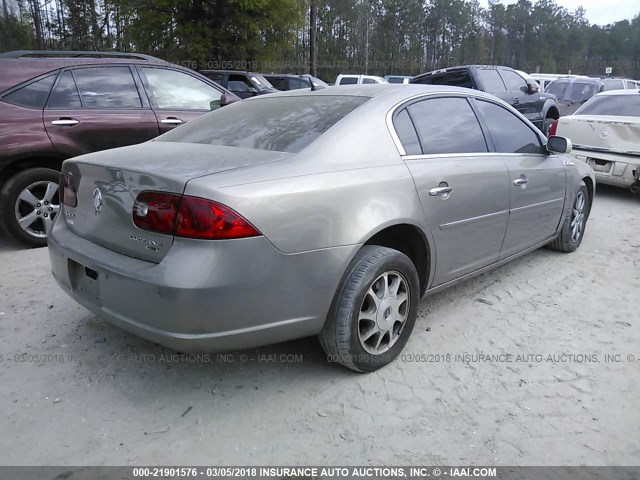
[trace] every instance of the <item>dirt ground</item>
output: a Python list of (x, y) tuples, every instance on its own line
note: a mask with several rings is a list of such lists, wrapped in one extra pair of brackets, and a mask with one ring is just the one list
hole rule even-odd
[(394, 364), (365, 376), (327, 363), (315, 338), (204, 359), (186, 358), (114, 328), (75, 303), (60, 290), (50, 276), (47, 249), (24, 250), (1, 237), (0, 246), (0, 465), (250, 464), (356, 464), (638, 465), (640, 458), (640, 201), (622, 190), (600, 187), (581, 249), (570, 255), (541, 249), (506, 266), (423, 301), (414, 332), (404, 352)]

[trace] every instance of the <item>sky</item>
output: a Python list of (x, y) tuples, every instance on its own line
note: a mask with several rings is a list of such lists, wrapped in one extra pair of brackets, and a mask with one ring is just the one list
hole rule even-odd
[[(575, 11), (581, 5), (586, 11), (586, 16), (591, 24), (598, 24), (602, 25), (612, 23), (626, 19), (630, 20), (640, 13), (640, 2), (637, 0), (556, 0), (557, 4), (571, 11)], [(499, 0), (505, 5), (516, 2), (514, 0)], [(489, 5), (486, 0), (482, 3)]]

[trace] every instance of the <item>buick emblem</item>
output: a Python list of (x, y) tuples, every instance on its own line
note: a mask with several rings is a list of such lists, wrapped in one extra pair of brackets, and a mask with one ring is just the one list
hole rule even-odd
[(600, 132), (599, 137), (602, 139), (607, 139), (609, 135), (609, 132), (605, 130), (604, 130)]
[(102, 194), (98, 188), (96, 188), (93, 193), (94, 212), (96, 215), (100, 213), (102, 209), (103, 201), (103, 199)]

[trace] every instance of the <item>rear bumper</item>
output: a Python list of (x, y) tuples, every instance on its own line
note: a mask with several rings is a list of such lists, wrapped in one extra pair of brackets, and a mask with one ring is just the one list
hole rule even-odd
[(631, 156), (585, 150), (575, 149), (571, 152), (577, 159), (586, 163), (592, 167), (597, 182), (610, 185), (629, 188), (640, 179), (640, 158)]
[(92, 312), (116, 326), (149, 340), (182, 352), (205, 352), (239, 349), (284, 341), (316, 334), (321, 330), (340, 279), (357, 246), (338, 247), (290, 255), (283, 254), (263, 237), (226, 241), (207, 241), (176, 239), (168, 254), (159, 264), (131, 258), (99, 246), (76, 235), (67, 228), (64, 221), (57, 221), (49, 237), (49, 251), (53, 275), (60, 286), (73, 298)]

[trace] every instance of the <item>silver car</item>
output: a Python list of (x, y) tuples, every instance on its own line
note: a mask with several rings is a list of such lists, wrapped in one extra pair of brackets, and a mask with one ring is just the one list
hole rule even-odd
[(415, 85), (374, 85), (291, 91), (247, 100), (219, 109), (144, 144), (85, 155), (64, 162), (61, 183), (63, 209), (50, 234), (49, 249), (54, 279), (77, 301), (112, 324), (150, 340), (183, 352), (234, 350), (318, 334), (329, 359), (357, 371), (372, 371), (392, 361), (404, 347), (415, 324), (420, 298), (498, 266), (543, 245), (568, 253), (580, 246), (594, 193), (594, 176), (590, 167), (566, 154), (572, 145), (562, 137), (545, 138), (519, 113), (495, 97), (477, 91), (452, 87)]

